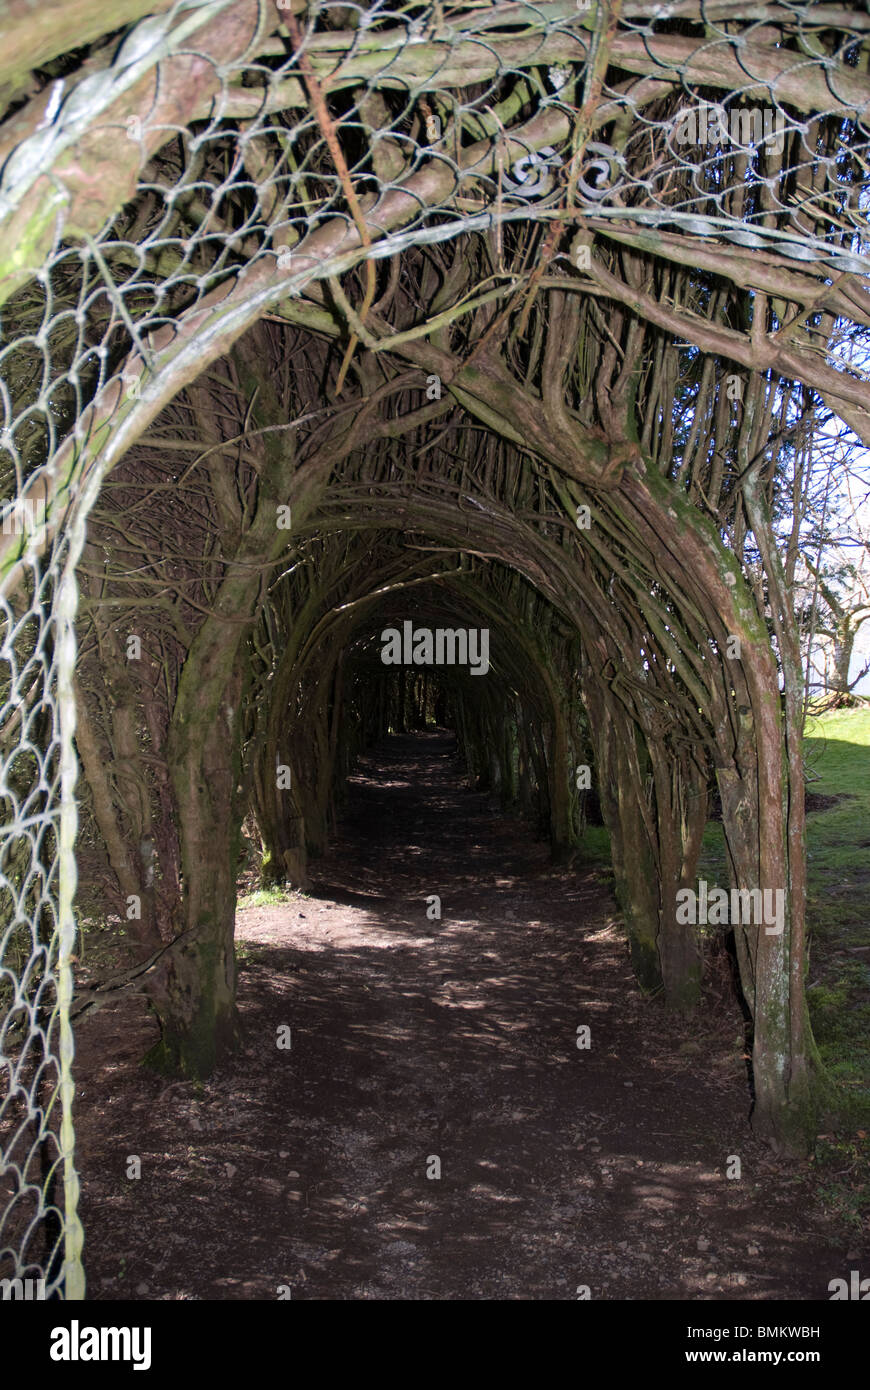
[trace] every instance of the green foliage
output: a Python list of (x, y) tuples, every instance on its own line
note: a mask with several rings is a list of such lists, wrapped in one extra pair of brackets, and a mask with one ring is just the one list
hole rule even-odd
[(260, 907), (285, 906), (296, 899), (306, 896), (295, 890), (288, 889), (281, 886), (275, 886), (264, 889), (259, 889), (248, 894), (240, 894), (237, 901), (237, 909)]

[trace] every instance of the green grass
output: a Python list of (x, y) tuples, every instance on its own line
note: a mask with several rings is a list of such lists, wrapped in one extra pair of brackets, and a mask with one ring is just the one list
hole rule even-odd
[(584, 830), (580, 847), (583, 859), (591, 863), (599, 861), (609, 866), (610, 862), (610, 835), (604, 826), (587, 825)]
[(237, 909), (270, 906), (284, 906), (295, 899), (306, 896), (295, 889), (288, 889), (281, 886), (276, 886), (265, 889), (259, 889), (247, 894), (239, 894), (237, 901)]
[(870, 934), (867, 909), (870, 904), (870, 756), (870, 709), (835, 713), (810, 721), (805, 748), (805, 759), (810, 779), (808, 790), (826, 795), (839, 795), (847, 798), (827, 810), (810, 813), (808, 834), (811, 918), (815, 932), (822, 941), (836, 941), (841, 945), (870, 945)]
[[(809, 893), (808, 904), (810, 959), (807, 995), (814, 1034), (827, 1071), (837, 1085), (841, 1115), (826, 1143), (832, 1148), (831, 1163), (870, 1176), (870, 1147), (864, 1133), (870, 1126), (870, 853), (870, 709), (835, 712), (810, 721), (804, 754), (812, 792), (844, 798), (838, 804), (809, 814), (807, 840)], [(870, 1215), (870, 1192), (866, 1190), (862, 1204), (865, 1217)]]
[[(826, 1065), (833, 1078), (870, 1088), (870, 948), (870, 923), (870, 710), (860, 709), (829, 714), (809, 721), (804, 755), (810, 793), (844, 798), (830, 807), (809, 812), (807, 828), (809, 969), (808, 994), (815, 1033)], [(727, 863), (721, 822), (710, 822), (706, 828), (698, 874), (709, 882), (728, 886)]]
[[(809, 811), (807, 826), (808, 898), (807, 910), (809, 970), (807, 980), (807, 997), (813, 1031), (825, 1069), (834, 1085), (834, 1109), (827, 1119), (815, 1157), (821, 1192), (833, 1215), (855, 1232), (866, 1228), (870, 1217), (870, 1011), (870, 708), (824, 714), (808, 722), (804, 753), (809, 793), (843, 798), (827, 808)], [(728, 885), (727, 865), (721, 823), (707, 824), (698, 874), (712, 883)]]
[[(814, 1034), (826, 1069), (839, 1088), (845, 1111), (870, 1126), (870, 852), (870, 708), (830, 713), (808, 721), (804, 755), (810, 793), (842, 798), (836, 805), (808, 812), (807, 826), (809, 974), (807, 994)], [(717, 883), (728, 883), (721, 823), (710, 823), (706, 829), (699, 875)]]

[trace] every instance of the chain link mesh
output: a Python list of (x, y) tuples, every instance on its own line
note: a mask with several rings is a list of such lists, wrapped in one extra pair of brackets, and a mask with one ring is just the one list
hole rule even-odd
[[(589, 239), (603, 230), (643, 251), (670, 237), (674, 256), (732, 246), (793, 259), (819, 289), (841, 273), (870, 273), (866, 242), (870, 16), (841, 4), (623, 3), (619, 23), (598, 3), (332, 6), (184, 0), (116, 35), (71, 73), (49, 63), (0, 124), (0, 294), (2, 298), (0, 496), (3, 643), (0, 676), (0, 1277), (45, 1279), (46, 1294), (84, 1295), (72, 1124), (70, 997), (75, 879), (75, 572), (88, 512), (108, 471), (172, 396), (257, 319), (316, 280), (342, 276), (351, 327), (364, 332), (363, 263), (475, 231), (501, 232), (513, 221), (565, 222)], [(566, 272), (584, 274), (574, 242)]]

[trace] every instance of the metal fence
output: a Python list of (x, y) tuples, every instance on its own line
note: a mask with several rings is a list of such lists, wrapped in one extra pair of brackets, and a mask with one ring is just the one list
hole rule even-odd
[(59, 46), (0, 122), (0, 395), (0, 614), (0, 1278), (44, 1280), (46, 1295), (84, 1296), (72, 1115), (71, 957), (75, 940), (75, 573), (90, 509), (108, 472), (172, 397), (256, 321), (320, 281), (339, 282), (350, 340), (366, 337), (377, 260), (477, 232), (494, 239), (492, 289), (512, 283), (500, 254), (512, 222), (564, 223), (575, 233), (562, 270), (583, 276), (592, 239), (603, 232), (653, 253), (663, 236), (787, 259), (806, 271), (808, 288), (870, 270), (866, 244), (870, 18), (863, 9), (819, 4), (674, 3), (612, 6), (563, 0), (535, 4), (315, 5), (300, 15), (288, 0), (182, 0), (140, 21), (71, 68)]

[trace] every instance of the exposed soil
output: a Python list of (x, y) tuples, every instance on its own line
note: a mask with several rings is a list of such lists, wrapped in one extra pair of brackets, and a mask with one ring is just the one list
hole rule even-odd
[[(702, 1023), (678, 1024), (636, 990), (604, 875), (583, 867), (554, 869), (544, 845), (465, 786), (446, 734), (391, 742), (364, 761), (351, 783), (348, 813), (327, 857), (315, 863), (315, 888), (284, 906), (246, 909), (237, 914), (244, 1051), (205, 1086), (165, 1082), (137, 1065), (155, 1033), (140, 999), (128, 996), (81, 1019), (77, 1033), (77, 1132), (90, 1299), (275, 1299), (282, 1285), (297, 1299), (574, 1299), (584, 1284), (594, 1299), (822, 1299), (856, 1254), (826, 1223), (805, 1167), (778, 1162), (752, 1138), (741, 1020), (736, 1003), (723, 1000), (724, 964), (713, 984)], [(441, 897), (441, 921), (427, 920), (427, 896)], [(141, 1179), (126, 1177), (128, 1154), (141, 1158)], [(580, 1025), (591, 1027), (591, 1048), (577, 1049)], [(729, 1155), (741, 1160), (742, 1177), (726, 1178)], [(291, 1028), (291, 1049), (276, 1046), (281, 1026)]]
[(813, 812), (826, 810), (847, 800), (855, 800), (854, 796), (849, 793), (826, 794), (807, 791), (805, 795), (805, 809), (808, 814)]
[[(805, 810), (807, 814), (814, 812), (828, 810), (844, 801), (856, 799), (849, 793), (822, 794), (806, 789), (805, 794)], [(721, 801), (717, 788), (711, 793), (709, 819), (716, 821), (722, 821)]]

